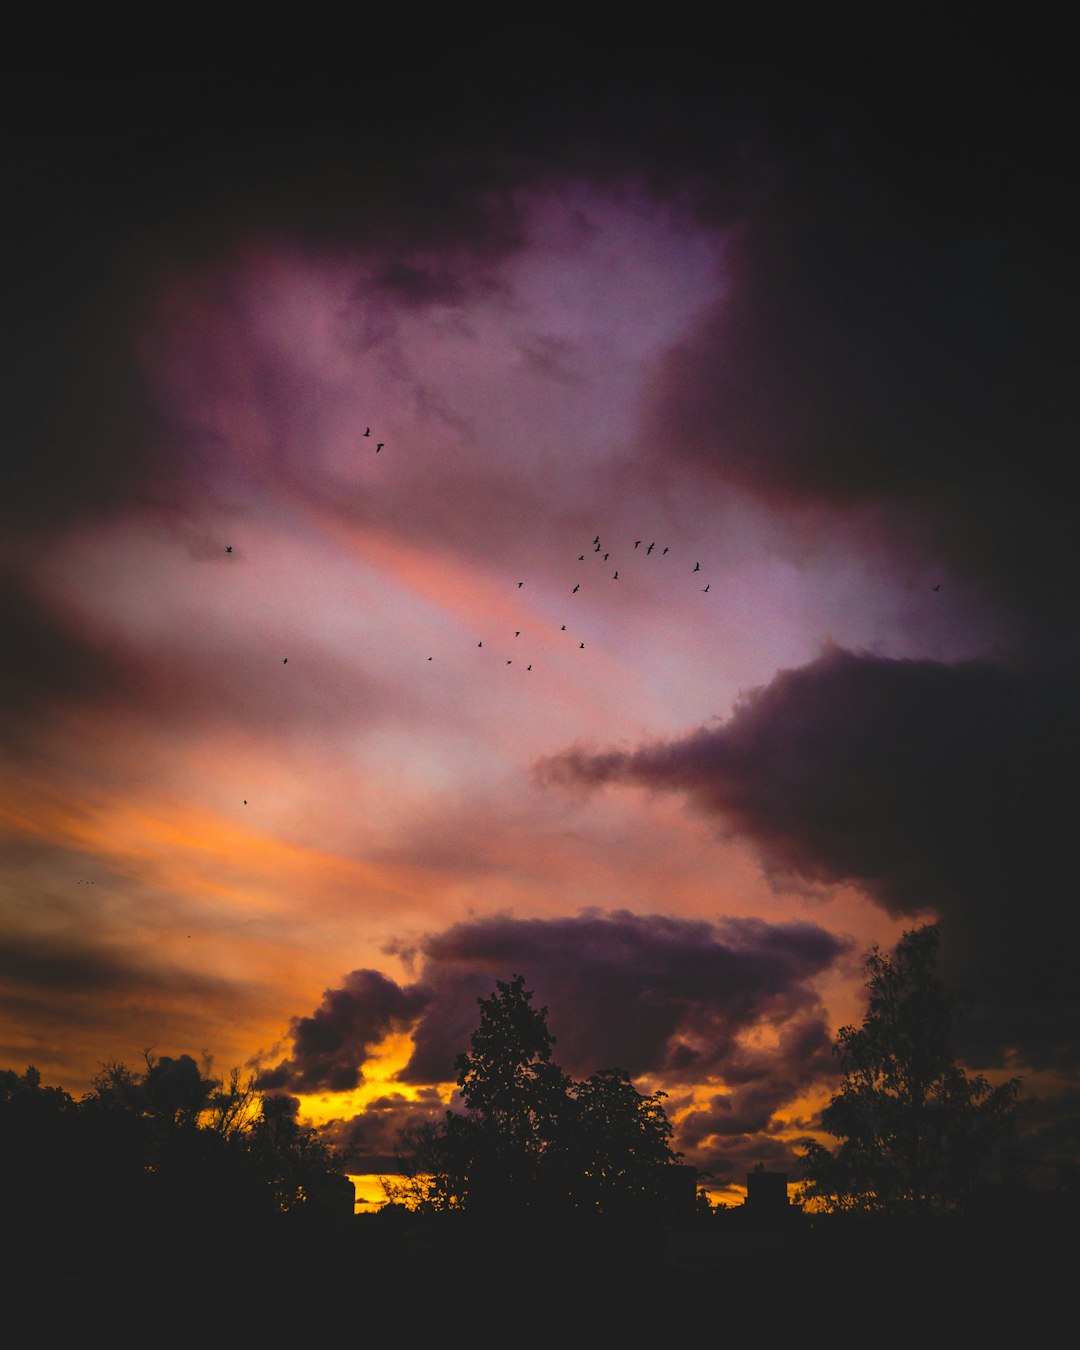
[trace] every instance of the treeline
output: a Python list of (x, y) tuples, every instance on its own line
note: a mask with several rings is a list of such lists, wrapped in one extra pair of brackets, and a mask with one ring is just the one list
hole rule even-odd
[[(207, 1214), (255, 1219), (276, 1215), (353, 1214), (344, 1165), (315, 1130), (299, 1125), (296, 1098), (270, 1095), (235, 1071), (225, 1081), (206, 1077), (190, 1056), (156, 1058), (148, 1051), (138, 1072), (116, 1062), (102, 1067), (90, 1093), (77, 1101), (61, 1088), (43, 1086), (35, 1069), (0, 1071), (0, 1184), (8, 1215), (29, 1222), (36, 1214), (124, 1214), (137, 1220), (204, 1221)], [(621, 1068), (606, 1068), (575, 1082), (556, 1064), (546, 1008), (535, 1008), (522, 976), (516, 975), (479, 1002), (479, 1022), (456, 1064), (460, 1109), (401, 1133), (398, 1175), (384, 1179), (390, 1211), (484, 1215), (528, 1212), (533, 1216), (691, 1214), (695, 1209), (694, 1169), (679, 1166), (662, 1092), (641, 1093)], [(1018, 1183), (1017, 1081), (992, 1085), (963, 1071), (954, 1059), (953, 1030), (962, 1005), (937, 975), (938, 929), (929, 925), (903, 935), (891, 957), (875, 949), (866, 960), (868, 1007), (862, 1027), (842, 1027), (835, 1043), (843, 1083), (820, 1117), (821, 1130), (839, 1141), (832, 1150), (813, 1136), (802, 1141), (802, 1197), (810, 1211), (870, 1215), (956, 1214), (994, 1182)]]
[(44, 1086), (36, 1069), (0, 1071), (0, 1191), (4, 1195), (5, 1223), (25, 1230), (62, 1223), (69, 1229), (101, 1224), (147, 1230), (166, 1221), (179, 1231), (188, 1219), (196, 1226), (320, 1210), (341, 1199), (342, 1178), (331, 1153), (315, 1132), (298, 1125), (296, 1099), (264, 1095), (236, 1070), (224, 1081), (205, 1077), (189, 1055), (155, 1057), (147, 1051), (144, 1068), (136, 1072), (120, 1062), (103, 1066), (88, 1094), (77, 1100), (62, 1088)]

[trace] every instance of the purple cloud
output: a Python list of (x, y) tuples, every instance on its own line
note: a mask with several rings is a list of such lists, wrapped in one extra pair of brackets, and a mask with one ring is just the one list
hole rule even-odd
[(424, 991), (415, 985), (404, 989), (376, 970), (351, 971), (339, 988), (326, 990), (321, 1005), (310, 1016), (293, 1018), (291, 1025), (293, 1048), (290, 1056), (260, 1076), (260, 1086), (265, 1089), (287, 1089), (293, 1092), (347, 1091), (363, 1082), (362, 1066), (372, 1048), (393, 1031), (407, 1029), (429, 1001)]

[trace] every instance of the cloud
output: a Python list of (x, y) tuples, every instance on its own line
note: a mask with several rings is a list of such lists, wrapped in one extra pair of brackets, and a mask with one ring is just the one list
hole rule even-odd
[(699, 1147), (711, 1136), (729, 1137), (770, 1131), (775, 1113), (797, 1101), (809, 1088), (834, 1082), (839, 1076), (832, 1040), (820, 1018), (809, 1017), (792, 1021), (781, 1029), (777, 1045), (766, 1050), (745, 1048), (725, 1065), (724, 1076), (729, 1089), (714, 1095), (706, 1108), (692, 1110), (680, 1119), (680, 1140), (684, 1147)]
[[(643, 445), (655, 446), (667, 469), (680, 462), (762, 500), (786, 519), (865, 515), (876, 521), (878, 550), (943, 568), (983, 583), (1033, 641), (1076, 654), (1075, 634), (1057, 621), (1072, 592), (1073, 568), (1065, 563), (1061, 543), (1069, 535), (1070, 503), (1059, 491), (1063, 446), (1075, 442), (1077, 421), (1071, 374), (1076, 356), (1075, 324), (1063, 297), (1075, 288), (1076, 264), (1062, 200), (1061, 152), (1052, 117), (1040, 117), (1041, 93), (995, 131), (983, 116), (998, 100), (979, 101), (985, 71), (972, 72), (963, 98), (932, 61), (920, 62), (920, 107), (887, 76), (875, 91), (868, 81), (887, 73), (860, 60), (864, 73), (809, 104), (806, 134), (797, 141), (780, 133), (762, 146), (761, 163), (770, 165), (755, 199), (745, 198), (725, 256), (727, 285), (656, 363), (643, 411)], [(912, 146), (933, 141), (938, 152), (913, 160)]]
[[(454, 1081), (456, 1063), (478, 1022), (477, 999), (491, 996), (497, 981), (521, 973), (555, 1036), (554, 1060), (578, 1081), (599, 1069), (617, 1067), (678, 1094), (680, 1085), (725, 1082), (710, 1108), (691, 1111), (674, 1139), (694, 1163), (722, 1161), (726, 1172), (737, 1135), (739, 1166), (762, 1156), (760, 1134), (776, 1130), (775, 1114), (809, 1088), (835, 1079), (835, 1060), (814, 981), (848, 953), (850, 944), (811, 924), (726, 918), (713, 923), (618, 911), (586, 910), (573, 917), (523, 920), (501, 915), (460, 923), (397, 952), (418, 965), (416, 982), (402, 986), (373, 970), (352, 972), (339, 988), (328, 990), (313, 1016), (294, 1019), (292, 1054), (262, 1078), (261, 1087), (298, 1092), (347, 1090), (363, 1081), (363, 1064), (377, 1042), (390, 1031), (411, 1028), (415, 1052), (396, 1077), (411, 1093), (385, 1093), (352, 1119), (333, 1121), (327, 1135), (348, 1153), (352, 1167), (373, 1171), (395, 1171), (399, 1130), (440, 1116), (445, 1108), (436, 1086)], [(454, 1094), (452, 1109), (464, 1109)]]
[[(557, 1042), (555, 1058), (570, 1075), (581, 1078), (603, 1067), (619, 1067), (634, 1076), (649, 1074), (671, 1082), (723, 1072), (741, 1033), (763, 1021), (779, 1023), (817, 1004), (811, 982), (845, 950), (845, 943), (811, 924), (770, 925), (758, 920), (724, 918), (716, 924), (656, 915), (586, 911), (572, 918), (528, 920), (497, 916), (460, 924), (422, 941), (423, 984), (432, 994), (432, 1003), (414, 1033), (415, 1053), (401, 1075), (404, 1081), (445, 1081), (475, 1022), (475, 990), (488, 997), (496, 979), (522, 973), (540, 1005), (546, 1005)], [(466, 1035), (459, 1010), (468, 1009)]]
[(347, 1120), (332, 1120), (320, 1129), (320, 1136), (342, 1154), (349, 1170), (366, 1173), (396, 1173), (400, 1165), (397, 1152), (400, 1132), (415, 1126), (441, 1119), (447, 1107), (436, 1089), (420, 1090), (413, 1098), (394, 1092), (383, 1095), (367, 1103), (362, 1113)]
[[(418, 980), (403, 986), (373, 970), (353, 971), (339, 988), (328, 990), (315, 1014), (292, 1020), (293, 1053), (263, 1078), (264, 1085), (297, 1091), (344, 1090), (363, 1082), (363, 1063), (375, 1044), (392, 1030), (411, 1030), (415, 1052), (397, 1076), (402, 1083), (429, 1086), (454, 1080), (456, 1056), (466, 1050), (477, 1021), (476, 999), (490, 996), (497, 981), (521, 972), (557, 1039), (555, 1058), (570, 1075), (583, 1078), (605, 1066), (674, 1083), (749, 1071), (741, 1036), (762, 1024), (781, 1029), (793, 1022), (802, 1031), (781, 1037), (780, 1044), (804, 1059), (807, 1026), (821, 1027), (821, 1009), (812, 983), (848, 950), (848, 944), (812, 924), (728, 918), (715, 923), (625, 912), (585, 911), (575, 917), (529, 920), (498, 916), (466, 922), (428, 936), (407, 953), (422, 963)], [(760, 1073), (775, 1071), (773, 1055), (762, 1059)]]
[(806, 666), (780, 672), (771, 683), (743, 696), (727, 723), (701, 728), (675, 740), (608, 752), (574, 748), (539, 764), (541, 781), (591, 786), (618, 783), (685, 793), (724, 829), (753, 841), (776, 882), (855, 883), (894, 917), (939, 912), (944, 922), (943, 947), (951, 971), (983, 1008), (971, 1030), (984, 1054), (999, 1056), (1016, 1041), (1032, 1056), (1076, 1056), (1079, 1001), (1068, 996), (1063, 957), (1077, 937), (1076, 918), (1061, 907), (1062, 886), (1071, 869), (1069, 804), (1060, 786), (1071, 779), (1080, 750), (1080, 726), (1070, 682), (1053, 673), (975, 660), (955, 664), (890, 659), (831, 648)]
[(364, 969), (351, 972), (339, 988), (326, 990), (321, 1005), (310, 1016), (293, 1018), (291, 1025), (293, 1047), (291, 1056), (260, 1075), (260, 1087), (267, 1090), (286, 1088), (292, 1092), (347, 1091), (363, 1082), (362, 1066), (370, 1050), (392, 1031), (408, 1029), (429, 1000), (424, 990), (414, 987), (404, 989), (376, 970)]

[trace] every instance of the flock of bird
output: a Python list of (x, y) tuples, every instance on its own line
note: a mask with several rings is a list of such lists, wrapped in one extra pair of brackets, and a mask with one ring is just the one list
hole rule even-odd
[[(596, 534), (585, 551), (576, 556), (578, 564), (587, 563), (590, 554), (606, 565), (612, 561), (612, 549), (601, 542), (601, 535)], [(657, 548), (656, 540), (651, 541), (646, 545), (643, 537), (634, 540), (630, 553), (646, 558), (651, 557)], [(627, 564), (623, 561), (611, 574), (611, 581), (618, 581)], [(569, 590), (570, 596), (575, 596), (582, 590), (582, 581), (577, 581)], [(533, 670), (533, 661), (518, 661), (518, 666), (523, 666), (527, 673)], [(695, 575), (701, 573), (701, 562), (696, 560), (690, 574)], [(668, 556), (671, 546), (665, 545), (659, 550), (658, 557)], [(374, 453), (379, 454), (387, 443), (377, 440)], [(699, 588), (703, 594), (710, 594), (711, 581)], [(515, 665), (515, 657), (503, 657), (505, 666)], [(486, 641), (482, 638), (476, 642), (476, 649), (484, 649)], [(369, 425), (363, 432), (363, 438), (371, 438), (371, 429)], [(514, 639), (521, 638), (524, 630), (514, 629)], [(517, 580), (516, 590), (524, 589), (525, 580)], [(578, 650), (585, 650), (586, 643), (578, 638)], [(228, 555), (233, 553), (233, 545), (227, 545), (224, 550)], [(434, 653), (426, 656), (427, 662), (435, 662)], [(567, 624), (563, 623), (560, 628), (561, 634), (568, 631)], [(940, 590), (940, 584), (936, 584), (931, 588), (936, 592)], [(288, 664), (288, 657), (282, 657), (282, 665)], [(487, 650), (491, 651), (492, 647), (489, 641)]]
[[(593, 539), (590, 548), (592, 555), (599, 555), (600, 562), (609, 563), (613, 551), (602, 544), (601, 538), (598, 533)], [(641, 556), (650, 557), (658, 546), (653, 540), (646, 545)], [(523, 666), (527, 673), (533, 670), (533, 661), (518, 661), (519, 666)], [(582, 583), (577, 581), (570, 590), (571, 597), (581, 592)], [(641, 550), (646, 541), (642, 538), (634, 540), (633, 551)], [(386, 442), (377, 440), (374, 452), (379, 453), (385, 448)], [(616, 566), (610, 578), (617, 582), (620, 578), (620, 568)], [(666, 545), (660, 549), (658, 556), (669, 555), (670, 547)], [(515, 657), (504, 657), (505, 667), (515, 664)], [(582, 552), (577, 559), (579, 563), (587, 562), (588, 552)], [(371, 427), (367, 426), (362, 434), (364, 439), (371, 438)], [(695, 562), (692, 573), (701, 572), (701, 562)], [(578, 650), (586, 650), (586, 643), (578, 638)], [(233, 545), (225, 545), (225, 554), (233, 554)], [(516, 589), (521, 590), (525, 584), (524, 580), (518, 580)], [(477, 649), (484, 649), (484, 640), (480, 639), (476, 645)], [(514, 630), (515, 639), (522, 636), (523, 630)], [(425, 657), (428, 662), (435, 662), (434, 653)], [(710, 590), (710, 583), (700, 589), (707, 594)], [(562, 633), (567, 633), (567, 624), (563, 623), (560, 629)], [(282, 657), (282, 665), (288, 664), (288, 657)], [(492, 650), (489, 642), (488, 651)]]
[[(587, 563), (591, 554), (602, 563), (611, 564), (613, 550), (601, 543), (601, 536), (597, 533), (586, 551), (577, 555), (577, 563)], [(644, 539), (635, 539), (632, 552), (641, 550), (640, 557), (650, 557), (657, 548), (656, 542), (652, 541), (642, 550)], [(612, 571), (610, 580), (619, 581), (621, 572), (625, 575), (626, 563), (622, 562)], [(569, 590), (569, 596), (576, 596), (582, 589), (582, 582), (577, 580)], [(670, 546), (665, 545), (659, 551), (658, 558), (670, 554)], [(517, 662), (523, 666), (526, 672), (533, 671), (533, 662)], [(515, 664), (514, 657), (503, 657), (504, 665), (509, 666)], [(701, 564), (697, 560), (690, 574), (701, 572)], [(577, 650), (585, 650), (586, 644), (579, 636)], [(711, 582), (701, 588), (702, 593), (710, 593)], [(516, 589), (521, 590), (525, 585), (524, 579), (516, 582)], [(522, 630), (514, 629), (514, 639), (522, 637)], [(568, 632), (567, 623), (562, 623), (559, 632), (564, 633)], [(476, 645), (478, 649), (484, 649), (484, 640), (480, 639)], [(434, 655), (428, 655), (425, 660), (434, 661)], [(488, 650), (492, 649), (489, 642)]]

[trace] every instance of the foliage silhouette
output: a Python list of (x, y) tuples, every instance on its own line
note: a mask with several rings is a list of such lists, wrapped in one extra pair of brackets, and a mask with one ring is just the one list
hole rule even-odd
[(467, 1109), (465, 1114), (448, 1110), (441, 1121), (425, 1123), (400, 1132), (403, 1181), (383, 1180), (387, 1199), (417, 1210), (486, 1212), (526, 1208), (554, 1213), (572, 1211), (607, 1213), (659, 1203), (664, 1193), (659, 1171), (678, 1161), (669, 1144), (673, 1128), (661, 1104), (665, 1093), (641, 1094), (621, 1069), (601, 1070), (582, 1083), (573, 1082), (551, 1058), (555, 1040), (547, 1025), (547, 1008), (534, 1008), (521, 974), (497, 983), (493, 995), (479, 999), (480, 1020), (466, 1051), (456, 1060), (458, 1086)]
[(982, 1076), (970, 1077), (956, 1063), (952, 1032), (963, 1003), (935, 973), (940, 937), (936, 924), (903, 933), (891, 958), (875, 946), (866, 961), (870, 999), (862, 1027), (843, 1026), (834, 1045), (844, 1073), (843, 1085), (822, 1113), (822, 1127), (841, 1141), (834, 1152), (815, 1139), (804, 1141), (803, 1197), (820, 1210), (920, 1214), (952, 1211), (980, 1181), (988, 1165), (1008, 1150), (1020, 1082), (1014, 1079), (993, 1088)]
[[(141, 1233), (167, 1225), (178, 1231), (206, 1225), (209, 1214), (229, 1215), (231, 1221), (300, 1213), (321, 1203), (343, 1179), (331, 1152), (315, 1132), (298, 1126), (295, 1099), (267, 1097), (235, 1070), (225, 1082), (204, 1076), (190, 1055), (156, 1058), (147, 1050), (143, 1072), (115, 1062), (102, 1065), (91, 1092), (77, 1102), (62, 1089), (42, 1087), (37, 1069), (0, 1071), (0, 1180), (8, 1218), (25, 1226), (41, 1226), (67, 1210), (74, 1228), (108, 1214), (115, 1225)], [(78, 1177), (78, 1190), (72, 1206), (71, 1177)]]

